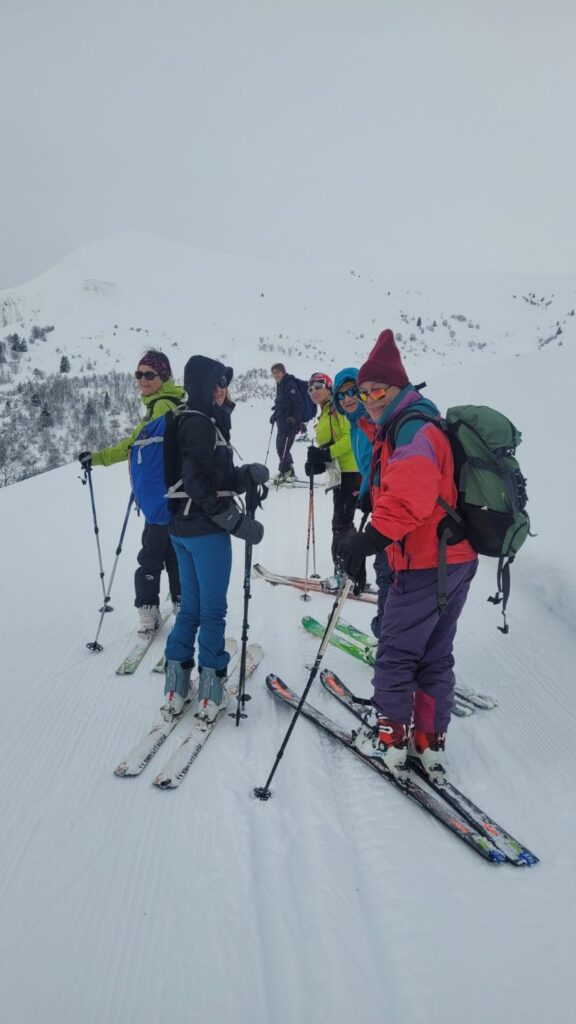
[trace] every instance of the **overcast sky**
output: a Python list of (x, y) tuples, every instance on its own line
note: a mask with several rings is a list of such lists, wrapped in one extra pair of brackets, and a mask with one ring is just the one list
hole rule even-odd
[(501, 270), (545, 272), (576, 272), (576, 59), (576, 2), (570, 0), (294, 0), (0, 0), (0, 213), (0, 289), (34, 277), (82, 243), (125, 229), (142, 230), (204, 247), (256, 256), (411, 270)]

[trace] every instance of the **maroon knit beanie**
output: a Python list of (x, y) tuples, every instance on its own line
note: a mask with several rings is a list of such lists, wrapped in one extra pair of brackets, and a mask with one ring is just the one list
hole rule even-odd
[(386, 329), (380, 335), (367, 360), (360, 368), (358, 375), (358, 384), (368, 381), (380, 382), (401, 388), (409, 384), (409, 379), (403, 366), (399, 350), (398, 350), (392, 330)]
[(139, 361), (138, 366), (145, 365), (156, 371), (161, 380), (166, 381), (172, 377), (172, 372), (169, 360), (167, 356), (161, 352), (156, 350), (150, 350), (143, 355)]

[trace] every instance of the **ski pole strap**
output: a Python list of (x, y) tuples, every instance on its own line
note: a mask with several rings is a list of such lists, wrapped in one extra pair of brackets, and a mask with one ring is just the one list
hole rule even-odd
[(510, 566), (514, 558), (510, 557), (500, 556), (498, 561), (497, 576), (497, 592), (494, 596), (489, 596), (487, 600), (495, 605), (502, 604), (503, 625), (498, 627), (499, 631), (506, 635), (509, 631), (506, 616), (506, 609), (510, 591)]
[(264, 484), (259, 484), (251, 480), (246, 491), (246, 512), (254, 514), (258, 508), (262, 508), (265, 501), (268, 495), (268, 487)]

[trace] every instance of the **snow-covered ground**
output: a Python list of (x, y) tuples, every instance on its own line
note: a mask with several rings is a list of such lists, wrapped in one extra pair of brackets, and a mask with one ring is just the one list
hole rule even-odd
[[(514, 566), (508, 637), (498, 633), (499, 611), (485, 601), (494, 588), (494, 565), (484, 559), (460, 625), (456, 650), (459, 682), (496, 698), (499, 708), (451, 723), (448, 764), (454, 781), (537, 853), (542, 863), (530, 869), (488, 865), (305, 720), (298, 723), (265, 804), (252, 798), (253, 787), (264, 783), (290, 719), (265, 690), (264, 678), (271, 669), (301, 690), (318, 645), (298, 625), (305, 611), (325, 620), (332, 604), (322, 595), (304, 606), (297, 591), (253, 582), (249, 637), (264, 644), (265, 661), (250, 683), (249, 717), (237, 729), (230, 718), (221, 723), (178, 791), (160, 791), (150, 783), (186, 730), (181, 724), (140, 778), (119, 779), (112, 770), (155, 719), (163, 680), (150, 671), (163, 646), (159, 637), (133, 678), (114, 675), (135, 623), (131, 584), (141, 524), (131, 521), (112, 597), (115, 610), (105, 621), (100, 655), (86, 650), (96, 631), (101, 594), (89, 499), (73, 465), (2, 490), (3, 564), (0, 795), (3, 829), (0, 881), (0, 991), (6, 1024), (140, 1024), (238, 1021), (242, 1024), (343, 1024), (351, 1019), (377, 1019), (393, 1024), (571, 1023), (574, 1018), (573, 915), (576, 883), (575, 624), (574, 483), (569, 464), (575, 355), (568, 346), (485, 360), (428, 376), (428, 395), (442, 405), (476, 402), (501, 407), (525, 432), (520, 458), (527, 477), (535, 539), (529, 540)], [(271, 493), (263, 515), (267, 533), (254, 558), (277, 571), (302, 572), (305, 564), (306, 490)], [(93, 471), (106, 569), (111, 565), (128, 497), (126, 466)], [(268, 436), (268, 403), (239, 404), (234, 415), (234, 441), (245, 460), (263, 460)], [(242, 608), (243, 545), (235, 543), (228, 632), (239, 636)], [(370, 671), (332, 649), (325, 660), (359, 692), (370, 694)], [(318, 568), (328, 572), (330, 499), (319, 490), (316, 500)], [(345, 725), (348, 718), (315, 683), (311, 700)], [(351, 601), (346, 616), (366, 628), (371, 609)], [(325, 368), (336, 370), (347, 361), (343, 342)], [(412, 379), (422, 379), (418, 362), (407, 362)], [(300, 470), (305, 448), (295, 445)]]

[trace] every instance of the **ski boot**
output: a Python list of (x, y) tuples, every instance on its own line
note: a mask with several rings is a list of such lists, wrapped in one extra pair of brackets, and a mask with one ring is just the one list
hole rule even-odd
[(162, 621), (158, 605), (140, 605), (137, 610), (139, 615), (140, 622), (138, 630), (138, 634), (142, 636), (155, 632), (159, 629)]
[(409, 757), (419, 761), (431, 781), (438, 784), (444, 784), (446, 777), (444, 758), (446, 733), (428, 733), (421, 730), (413, 729), (410, 738), (408, 752)]
[(194, 662), (190, 660), (182, 663), (168, 659), (165, 670), (165, 701), (160, 709), (162, 717), (166, 722), (171, 722), (182, 713), (184, 705), (190, 696), (190, 680), (191, 672)]
[(400, 775), (407, 768), (408, 740), (408, 726), (394, 721), (373, 711), (367, 718), (364, 725), (356, 734), (354, 738), (354, 746), (366, 756), (380, 759), (393, 774)]
[(213, 668), (199, 668), (199, 709), (195, 716), (202, 722), (209, 723), (213, 722), (219, 712), (226, 704), (224, 689), (227, 678), (227, 669), (217, 670)]

